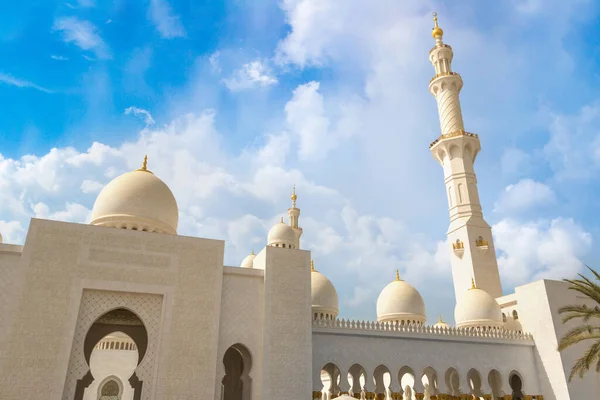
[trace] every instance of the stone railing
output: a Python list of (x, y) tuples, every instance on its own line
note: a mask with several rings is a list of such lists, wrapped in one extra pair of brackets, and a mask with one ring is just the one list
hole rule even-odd
[[(418, 400), (478, 400), (476, 396), (468, 394), (463, 394), (458, 396), (446, 394), (431, 395), (429, 399), (425, 399), (424, 393), (415, 393), (415, 398)], [(373, 392), (362, 392), (364, 393), (354, 395), (351, 397), (362, 400), (386, 400), (385, 394), (377, 394)], [(322, 392), (318, 391), (312, 391), (312, 400), (323, 400), (324, 397)], [(543, 400), (543, 395), (525, 395), (523, 400)], [(393, 392), (391, 395), (391, 400), (403, 400), (404, 398), (402, 393)], [(493, 400), (492, 394), (485, 394), (481, 397), (485, 400)], [(513, 400), (513, 395), (505, 395), (500, 399), (505, 400)], [(341, 396), (339, 395), (330, 395), (331, 399)]]
[(481, 338), (526, 341), (533, 341), (532, 334), (502, 329), (459, 328), (453, 327), (440, 327), (416, 324), (402, 324), (386, 322), (362, 321), (339, 319), (331, 320), (317, 318), (313, 320), (313, 328), (328, 328), (357, 331), (370, 331), (396, 333), (402, 333), (426, 335), (435, 335), (448, 337)]

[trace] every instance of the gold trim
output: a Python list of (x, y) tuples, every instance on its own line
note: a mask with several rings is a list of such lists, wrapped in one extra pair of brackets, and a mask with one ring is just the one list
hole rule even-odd
[(460, 131), (456, 131), (445, 134), (440, 135), (437, 139), (430, 143), (429, 148), (431, 148), (440, 141), (446, 139), (450, 138), (463, 136), (470, 137), (477, 139), (478, 139), (478, 134), (467, 132), (463, 130), (458, 130)]

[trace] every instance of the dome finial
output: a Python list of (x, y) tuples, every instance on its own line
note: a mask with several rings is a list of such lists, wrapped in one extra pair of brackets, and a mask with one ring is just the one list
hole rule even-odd
[(140, 171), (147, 172), (151, 173), (152, 172), (148, 170), (147, 167), (148, 156), (146, 155), (145, 154), (141, 168), (140, 168), (135, 171)]
[(312, 259), (310, 263), (311, 271), (315, 271), (314, 263), (314, 259), (313, 261)]
[(285, 217), (281, 216), (280, 223), (284, 224), (282, 223), (284, 223), (284, 218)]
[(434, 12), (433, 14), (434, 26), (432, 33), (432, 37), (435, 39), (441, 39), (443, 35), (443, 30), (439, 27), (438, 22), (437, 16), (437, 12)]
[(297, 194), (296, 196), (295, 183), (293, 186), (293, 189), (291, 197), (290, 197), (292, 201), (292, 207), (295, 208), (296, 206)]
[(251, 255), (255, 255), (254, 249), (252, 249), (251, 254)]
[(396, 276), (395, 280), (397, 281), (401, 281), (399, 274), (399, 270), (397, 268), (396, 270)]
[(471, 289), (475, 289), (477, 288), (475, 284), (474, 278), (472, 278), (471, 281)]
[(439, 316), (438, 323), (444, 323), (443, 319), (442, 318), (441, 313)]

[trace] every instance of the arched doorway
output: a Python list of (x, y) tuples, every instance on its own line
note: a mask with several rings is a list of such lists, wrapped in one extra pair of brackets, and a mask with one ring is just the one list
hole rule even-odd
[(251, 386), (252, 380), (249, 374), (252, 364), (252, 360), (249, 350), (243, 345), (238, 343), (228, 348), (224, 355), (223, 360), (225, 375), (222, 380), (222, 400), (251, 400), (251, 395), (252, 391)]
[(523, 386), (523, 382), (521, 376), (513, 370), (509, 376), (509, 385), (511, 389), (512, 393), (512, 400), (524, 400), (524, 394), (522, 390)]
[[(128, 309), (122, 308), (117, 308), (102, 315), (94, 322), (88, 331), (84, 341), (83, 354), (88, 367), (87, 373), (77, 381), (74, 400), (81, 400), (96, 399), (102, 396), (102, 391), (96, 396), (96, 390), (87, 390), (93, 382), (99, 378), (99, 371), (110, 373), (111, 365), (109, 361), (115, 357), (107, 356), (108, 364), (101, 367), (96, 362), (92, 363), (92, 353), (98, 356), (100, 350), (115, 351), (133, 351), (134, 362), (130, 371), (131, 375), (125, 378), (127, 383), (123, 382), (116, 400), (128, 400), (119, 398), (123, 393), (123, 388), (126, 384), (131, 387), (131, 400), (140, 400), (143, 382), (138, 379), (135, 370), (144, 357), (148, 344), (148, 337), (146, 329), (140, 318)], [(116, 373), (123, 372), (123, 366), (117, 363), (112, 365)], [(106, 390), (113, 393), (114, 385), (110, 383)], [(107, 378), (100, 389), (104, 388), (111, 380)], [(118, 386), (119, 379), (112, 379)], [(111, 397), (105, 400), (115, 400)], [(125, 350), (127, 346), (130, 350)], [(98, 357), (94, 357), (95, 362)]]
[(99, 390), (98, 400), (123, 400), (122, 397), (123, 391), (122, 384), (118, 383), (118, 378), (114, 377), (110, 377), (110, 378), (106, 380), (100, 385)]

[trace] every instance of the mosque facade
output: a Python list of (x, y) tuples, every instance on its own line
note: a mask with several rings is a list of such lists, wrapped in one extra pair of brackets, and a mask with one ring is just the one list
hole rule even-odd
[(561, 281), (541, 280), (517, 287), (513, 293), (503, 295), (491, 228), (484, 219), (473, 165), (481, 146), (477, 134), (465, 132), (459, 98), (463, 78), (451, 69), (453, 49), (443, 42), (443, 32), (435, 20), (430, 60), (436, 72), (428, 87), (438, 104), (441, 134), (429, 147), (443, 170), (451, 225), (447, 231), (456, 302), (454, 327), (442, 321), (428, 326), (426, 306), (419, 292), (397, 273), (376, 300), (377, 319), (367, 321), (348, 320), (338, 315), (338, 295), (332, 282), (317, 270), (309, 250), (301, 248), (300, 212), (294, 190), (287, 222), (282, 219), (269, 230), (265, 248), (246, 257), (239, 267), (224, 266), (224, 241), (177, 235), (178, 205), (169, 187), (148, 169), (145, 159), (142, 167), (113, 179), (98, 195), (89, 225), (32, 218), (24, 246), (0, 243), (0, 398), (4, 400), (184, 400), (373, 399), (524, 399), (571, 400), (596, 399), (600, 394), (600, 377), (595, 371), (569, 382), (567, 378), (571, 366), (584, 349), (578, 346), (559, 353), (557, 341), (572, 325), (563, 325), (557, 310), (563, 305), (584, 303)]

